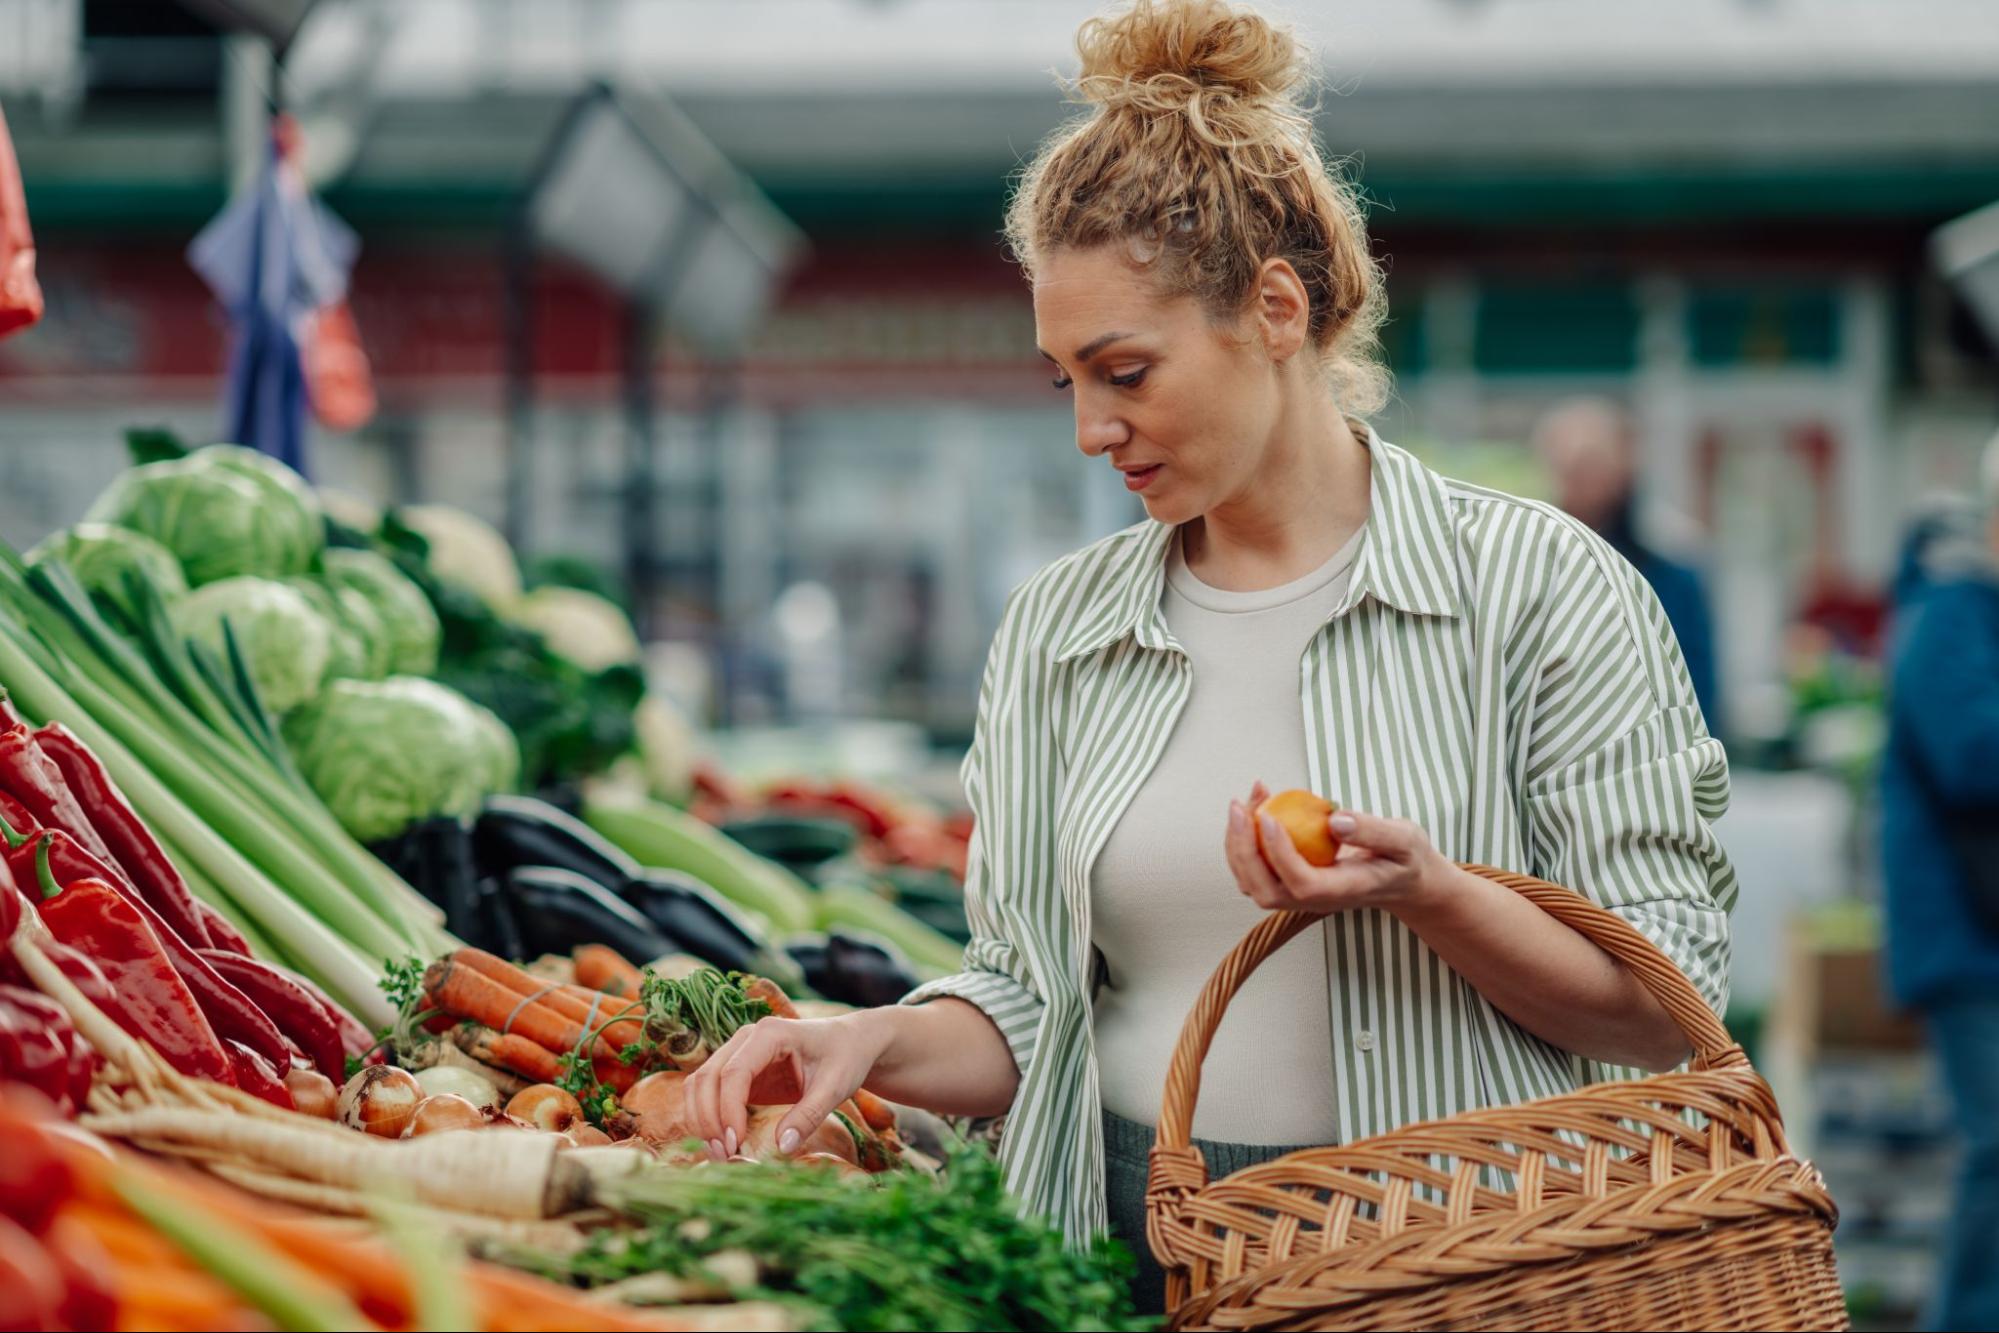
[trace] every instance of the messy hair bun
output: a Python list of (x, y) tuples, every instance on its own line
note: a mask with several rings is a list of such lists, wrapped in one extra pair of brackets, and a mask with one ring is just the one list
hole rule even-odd
[(1310, 82), (1310, 58), (1295, 37), (1254, 12), (1220, 0), (1135, 0), (1127, 8), (1086, 21), (1076, 35), (1082, 70), (1071, 88), (1076, 99), (1095, 108), (1050, 135), (1019, 179), (1007, 210), (1006, 233), (1013, 254), (1031, 276), (1041, 256), (1055, 250), (1119, 243), (1134, 262), (1151, 268), (1164, 291), (1196, 297), (1218, 323), (1242, 313), (1263, 261), (1282, 257), (1297, 270), (1310, 296), (1310, 334), (1343, 410), (1366, 414), (1386, 400), (1387, 374), (1378, 357), (1378, 328), (1386, 313), (1380, 266), (1370, 252), (1357, 194), (1323, 161), (1298, 91)]

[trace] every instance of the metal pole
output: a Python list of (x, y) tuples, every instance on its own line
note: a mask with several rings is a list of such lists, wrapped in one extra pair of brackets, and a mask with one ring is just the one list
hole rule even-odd
[(654, 638), (659, 561), (656, 528), (658, 459), (653, 382), (658, 344), (659, 311), (647, 301), (631, 299), (624, 304), (623, 394), (627, 431), (627, 453), (623, 512), (627, 575), (634, 622), (641, 639)]
[(506, 537), (517, 553), (525, 552), (533, 515), (535, 331), (533, 313), (533, 246), (525, 202), (517, 210), (507, 232), (503, 256), (505, 363), (507, 418), (507, 437), (504, 529)]

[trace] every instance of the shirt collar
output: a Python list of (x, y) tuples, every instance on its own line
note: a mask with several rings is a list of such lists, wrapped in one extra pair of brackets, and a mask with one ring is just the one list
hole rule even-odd
[[(1331, 617), (1341, 617), (1368, 596), (1406, 614), (1456, 617), (1462, 612), (1456, 577), (1456, 544), (1445, 481), (1408, 452), (1380, 438), (1369, 425), (1364, 438), (1371, 457), (1369, 515), (1346, 595)], [(1092, 654), (1130, 635), (1145, 649), (1178, 649), (1158, 611), (1174, 527), (1151, 520), (1129, 531), (1130, 540), (1118, 545), (1094, 594), (1080, 605), (1071, 630), (1056, 647), (1055, 661), (1062, 662)]]

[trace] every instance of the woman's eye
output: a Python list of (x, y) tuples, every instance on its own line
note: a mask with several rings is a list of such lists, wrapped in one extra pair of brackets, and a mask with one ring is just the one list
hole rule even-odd
[(1117, 387), (1126, 388), (1134, 387), (1144, 379), (1146, 372), (1144, 368), (1122, 376), (1110, 376), (1110, 383)]
[(1069, 378), (1059, 376), (1051, 382), (1053, 387), (1058, 390), (1064, 390), (1070, 387), (1072, 382)]

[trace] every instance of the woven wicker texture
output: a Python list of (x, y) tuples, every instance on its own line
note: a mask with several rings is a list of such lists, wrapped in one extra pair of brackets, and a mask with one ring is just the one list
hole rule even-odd
[(1347, 1145), (1297, 1152), (1212, 1183), (1189, 1139), (1202, 1062), (1231, 997), (1259, 963), (1318, 918), (1302, 913), (1274, 913), (1253, 929), (1211, 976), (1184, 1026), (1169, 1072), (1148, 1183), (1148, 1238), (1168, 1277), (1167, 1302), (1175, 1329), (1844, 1329), (1848, 1324), (1830, 1245), (1837, 1212), (1816, 1168), (1790, 1155), (1773, 1095), (1689, 981), (1634, 927), (1566, 889), (1505, 871), (1466, 867), (1525, 896), (1617, 957), (1669, 1011), (1695, 1052), (1691, 1071), (1592, 1086), (1577, 1093), (1426, 1122)]

